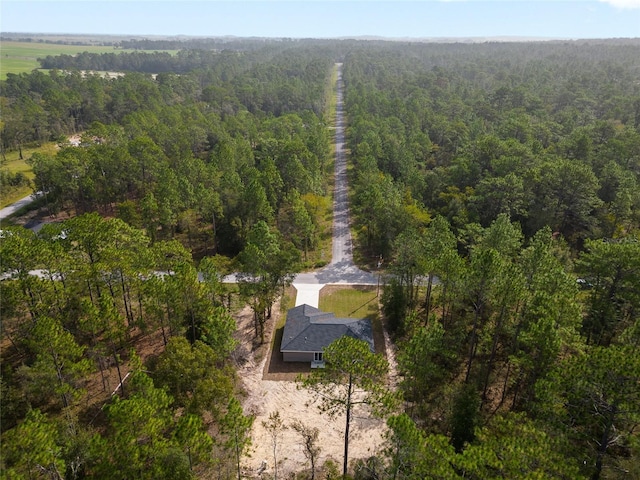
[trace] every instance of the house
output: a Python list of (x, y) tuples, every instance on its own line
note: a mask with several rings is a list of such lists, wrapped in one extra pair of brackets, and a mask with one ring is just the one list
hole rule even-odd
[(311, 362), (312, 367), (323, 367), (323, 349), (336, 340), (345, 335), (367, 342), (374, 353), (374, 346), (372, 325), (370, 319), (336, 318), (334, 314), (325, 312), (306, 304), (302, 304), (288, 311), (280, 350), (283, 355), (283, 362)]

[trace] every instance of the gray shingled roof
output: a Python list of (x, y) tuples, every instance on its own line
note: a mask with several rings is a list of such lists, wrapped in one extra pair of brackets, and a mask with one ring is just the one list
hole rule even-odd
[(371, 321), (367, 319), (336, 318), (333, 313), (324, 312), (307, 304), (303, 304), (289, 310), (287, 314), (287, 319), (284, 329), (280, 352), (320, 352), (335, 340), (345, 335), (368, 342), (372, 352), (374, 351), (373, 334)]

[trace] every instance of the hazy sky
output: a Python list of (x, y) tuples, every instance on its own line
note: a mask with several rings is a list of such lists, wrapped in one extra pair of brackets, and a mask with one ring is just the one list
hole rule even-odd
[(640, 37), (640, 0), (496, 0), (492, 1), (474, 0), (353, 1), (331, 0), (283, 1), (272, 0), (236, 1), (210, 0), (176, 0), (168, 1), (146, 0), (80, 0), (70, 1), (48, 0), (0, 0), (0, 31), (5, 32), (119, 34), (154, 35), (192, 35), (215, 36), (223, 35), (302, 38), (309, 37), (331, 38), (345, 36), (424, 37), (466, 37), (511, 36), (570, 38)]

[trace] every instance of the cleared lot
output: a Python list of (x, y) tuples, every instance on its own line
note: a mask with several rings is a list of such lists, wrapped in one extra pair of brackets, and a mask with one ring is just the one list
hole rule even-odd
[[(271, 438), (262, 424), (274, 412), (279, 411), (287, 426), (297, 419), (309, 427), (316, 427), (320, 430), (319, 443), (322, 449), (319, 459), (320, 466), (330, 459), (341, 469), (343, 458), (345, 417), (341, 416), (334, 419), (320, 413), (310, 393), (305, 389), (298, 389), (294, 379), (300, 372), (309, 371), (309, 367), (301, 364), (289, 365), (272, 365), (272, 359), (279, 356), (278, 351), (274, 356), (265, 344), (254, 352), (250, 351), (253, 338), (252, 313), (246, 308), (238, 319), (238, 339), (241, 343), (240, 349), (244, 354), (238, 373), (246, 393), (243, 404), (245, 412), (255, 415), (252, 435), (253, 443), (250, 449), (250, 455), (243, 459), (243, 469), (247, 476), (256, 476), (264, 459), (267, 464), (266, 473), (273, 474), (273, 450)], [(374, 454), (383, 443), (384, 421), (370, 417), (366, 411), (356, 409), (352, 422), (349, 450), (349, 459), (366, 458)], [(290, 428), (283, 431), (278, 447), (279, 475), (285, 478), (290, 474), (307, 468), (307, 464), (298, 435)], [(267, 338), (271, 339), (276, 325), (282, 313), (274, 307), (274, 318), (268, 324)]]

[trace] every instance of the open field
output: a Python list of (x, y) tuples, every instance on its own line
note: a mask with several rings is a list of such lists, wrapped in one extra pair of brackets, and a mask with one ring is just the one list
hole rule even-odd
[(111, 46), (66, 45), (60, 44), (3, 41), (0, 47), (0, 79), (5, 79), (8, 73), (17, 73), (30, 72), (31, 70), (39, 68), (38, 58), (46, 57), (48, 55), (56, 55), (65, 54), (72, 55), (86, 51), (94, 53), (104, 53), (117, 51)]
[[(5, 152), (5, 156), (2, 160), (0, 168), (11, 173), (22, 173), (30, 180), (34, 178), (32, 167), (25, 162), (36, 152), (46, 154), (55, 154), (57, 146), (54, 142), (48, 142), (39, 147), (33, 148), (22, 148), (23, 159), (19, 159), (19, 151), (11, 151)], [(31, 187), (26, 186), (15, 188), (2, 188), (0, 191), (0, 208), (3, 208), (32, 193)]]
[[(3, 41), (0, 47), (0, 80), (6, 79), (7, 73), (13, 73), (17, 74), (31, 71), (40, 67), (40, 65), (37, 59), (45, 57), (49, 55), (59, 55), (63, 54), (72, 55), (83, 52), (98, 53), (113, 53), (132, 52), (135, 50), (129, 50), (117, 49), (112, 46), (82, 45), (75, 45), (29, 42), (23, 42)], [(176, 51), (167, 51), (172, 54)]]

